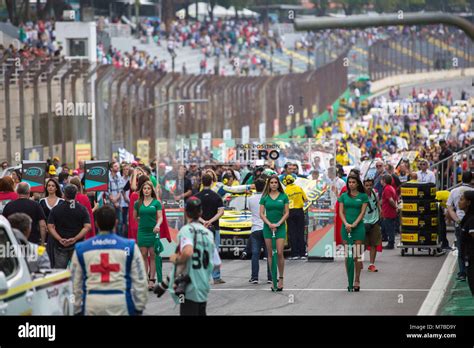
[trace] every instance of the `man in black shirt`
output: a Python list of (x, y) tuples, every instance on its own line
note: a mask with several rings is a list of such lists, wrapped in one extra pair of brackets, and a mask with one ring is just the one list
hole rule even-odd
[(176, 189), (174, 193), (174, 198), (177, 202), (183, 199), (185, 204), (187, 200), (192, 194), (192, 184), (189, 178), (186, 177), (186, 168), (184, 165), (180, 165), (178, 170), (178, 174), (176, 186)]
[(31, 232), (28, 241), (36, 244), (43, 245), (46, 239), (47, 228), (46, 225), (46, 217), (39, 203), (30, 199), (30, 185), (25, 182), (20, 182), (17, 187), (16, 191), (19, 197), (17, 200), (9, 202), (5, 207), (2, 214), (7, 218), (12, 214), (17, 213), (24, 213), (29, 216), (32, 220)]
[[(212, 181), (212, 177), (208, 174), (204, 174), (202, 177), (203, 190), (195, 196), (200, 199), (202, 203), (202, 214), (200, 221), (203, 225), (214, 233), (215, 244), (218, 252), (219, 250), (220, 242), (219, 219), (224, 213), (224, 205), (221, 197), (211, 189)], [(214, 280), (214, 284), (221, 284), (226, 282), (221, 279), (220, 266), (214, 268), (212, 275)]]
[(54, 246), (54, 268), (66, 268), (73, 254), (76, 243), (82, 241), (91, 227), (89, 214), (84, 206), (75, 201), (77, 190), (76, 185), (67, 185), (64, 189), (64, 198), (66, 199), (51, 210), (48, 220), (48, 226), (49, 232), (57, 241)]
[[(439, 171), (440, 179), (442, 183), (442, 189), (446, 188), (447, 186), (447, 181), (449, 176), (450, 178), (450, 173), (452, 170), (452, 161), (448, 160), (449, 161), (446, 161), (441, 164), (441, 168), (439, 168)], [(442, 161), (452, 156), (452, 152), (448, 147), (446, 140), (442, 139), (439, 142), (440, 148), (441, 146), (441, 151), (439, 155), (439, 161)], [(443, 178), (441, 178), (441, 175), (443, 175)]]

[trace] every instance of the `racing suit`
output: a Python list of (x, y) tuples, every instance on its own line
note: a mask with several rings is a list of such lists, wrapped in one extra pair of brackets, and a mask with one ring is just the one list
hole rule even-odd
[(83, 242), (77, 244), (72, 260), (72, 273), (74, 292), (74, 309), (76, 314), (89, 315), (133, 315), (140, 314), (144, 309), (148, 299), (148, 286), (144, 262), (135, 241), (123, 238), (112, 233), (104, 233)]

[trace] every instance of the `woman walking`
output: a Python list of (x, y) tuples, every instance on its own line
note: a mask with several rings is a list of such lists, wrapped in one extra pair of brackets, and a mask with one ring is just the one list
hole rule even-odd
[[(153, 290), (156, 279), (155, 275), (157, 271), (161, 274), (161, 270), (156, 270), (155, 259), (155, 252), (154, 248), (155, 242), (155, 238), (160, 238), (160, 227), (163, 221), (162, 212), (162, 204), (157, 200), (157, 196), (155, 190), (151, 181), (147, 181), (139, 188), (139, 198), (134, 205), (134, 217), (138, 224), (138, 230), (137, 239), (140, 250), (145, 262), (147, 272), (149, 273), (149, 291)], [(149, 266), (148, 263), (148, 257), (149, 259)]]
[[(62, 192), (59, 183), (55, 179), (51, 178), (46, 181), (45, 189), (47, 196), (41, 199), (39, 203), (45, 215), (47, 222), (52, 209), (58, 205), (59, 203), (63, 201), (62, 196)], [(54, 245), (56, 241), (50, 233), (48, 232), (46, 240), (47, 241), (46, 248), (50, 261), (51, 265), (54, 265)]]
[[(276, 243), (276, 247), (278, 258), (278, 263), (279, 277), (277, 289), (272, 286), (272, 291), (283, 291), (284, 260), (283, 250), (286, 237), (286, 221), (289, 215), (289, 201), (288, 197), (285, 193), (277, 175), (272, 175), (268, 180), (263, 193), (260, 203), (260, 216), (264, 223), (263, 233), (267, 250), (272, 252), (268, 256), (269, 269), (272, 269), (272, 260), (273, 252), (272, 241), (273, 233), (275, 233)], [(275, 279), (272, 280), (275, 284)]]
[[(351, 253), (355, 261), (355, 279), (353, 284), (349, 281), (348, 291), (360, 291), (360, 275), (362, 267), (361, 254), (362, 256), (362, 245), (365, 240), (365, 228), (363, 220), (369, 200), (362, 183), (358, 176), (351, 174), (347, 180), (347, 191), (342, 194), (338, 199), (339, 205), (339, 212), (342, 222), (341, 234), (345, 248), (349, 241), (350, 248), (354, 242), (356, 251)], [(353, 270), (349, 268), (353, 265), (350, 261), (349, 264), (346, 256), (346, 270), (350, 280)]]

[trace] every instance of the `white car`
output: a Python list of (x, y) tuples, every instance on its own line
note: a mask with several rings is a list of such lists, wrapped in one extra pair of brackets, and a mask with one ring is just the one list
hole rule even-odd
[(72, 315), (74, 302), (71, 275), (70, 270), (41, 269), (32, 271), (30, 270), (32, 258), (29, 263), (22, 252), (22, 244), (18, 241), (13, 232), (7, 219), (0, 215), (0, 315)]

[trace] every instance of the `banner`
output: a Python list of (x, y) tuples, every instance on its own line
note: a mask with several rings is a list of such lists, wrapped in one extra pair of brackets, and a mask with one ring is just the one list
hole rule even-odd
[(149, 156), (150, 150), (149, 141), (144, 139), (140, 139), (142, 140), (137, 140), (137, 156), (143, 163), (148, 165), (149, 163)]
[(83, 144), (76, 144), (75, 147), (75, 165), (74, 169), (79, 167), (78, 162), (82, 160), (85, 161), (90, 161), (92, 154), (91, 144), (90, 143), (87, 143)]
[(109, 183), (109, 161), (85, 161), (85, 184), (84, 186), (86, 191), (108, 191)]
[(125, 162), (130, 163), (134, 161), (135, 161), (135, 159), (134, 155), (123, 148), (119, 148), (118, 150), (119, 160), (120, 163)]
[(33, 146), (35, 147), (25, 148), (24, 149), (24, 153), (23, 157), (25, 160), (34, 161), (42, 161), (43, 159), (43, 146)]
[(360, 164), (361, 155), (361, 151), (360, 148), (355, 145), (351, 143), (349, 143), (347, 144), (348, 152), (347, 150), (349, 161), (349, 165), (356, 166)]
[(44, 161), (22, 161), (22, 182), (25, 182), (29, 184), (32, 192), (44, 192), (44, 188), (46, 175), (46, 169), (47, 163)]

